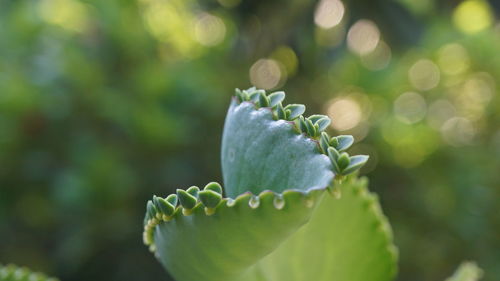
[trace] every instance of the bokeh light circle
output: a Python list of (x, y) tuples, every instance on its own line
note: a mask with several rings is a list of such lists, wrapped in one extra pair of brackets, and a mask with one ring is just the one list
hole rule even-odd
[(365, 55), (375, 50), (380, 40), (380, 32), (378, 28), (375, 23), (369, 20), (362, 19), (356, 22), (349, 30), (347, 36), (347, 45), (349, 49), (354, 53), (361, 55)]

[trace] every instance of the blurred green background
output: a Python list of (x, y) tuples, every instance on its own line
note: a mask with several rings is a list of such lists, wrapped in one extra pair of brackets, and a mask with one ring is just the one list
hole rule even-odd
[(353, 134), (359, 142), (351, 151), (372, 156), (363, 173), (370, 176), (371, 188), (380, 195), (383, 207), (393, 226), (400, 253), (400, 280), (444, 280), (463, 259), (476, 260), (486, 273), (485, 281), (500, 280), (500, 103), (498, 86), (500, 82), (500, 43), (499, 2), (480, 0), (417, 1), (307, 0), (251, 1), (233, 0), (0, 0), (0, 263), (12, 262), (55, 275), (64, 280), (168, 280), (168, 276), (142, 243), (141, 234), (146, 201), (154, 194), (165, 196), (176, 189), (220, 179), (219, 148), (224, 117), (234, 88), (254, 86), (271, 90), (286, 90), (288, 103), (306, 103), (308, 115), (318, 112), (332, 116), (334, 134)]

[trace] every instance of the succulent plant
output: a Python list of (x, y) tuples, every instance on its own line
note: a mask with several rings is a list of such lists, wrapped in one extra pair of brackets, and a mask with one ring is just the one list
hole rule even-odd
[(163, 198), (155, 196), (147, 204), (143, 236), (144, 242), (177, 281), (332, 281), (384, 281), (393, 279), (396, 273), (397, 250), (393, 243), (391, 227), (381, 210), (377, 196), (367, 190), (367, 178), (358, 178), (355, 172), (367, 162), (368, 156), (363, 155), (351, 156), (345, 151), (353, 144), (353, 137), (344, 135), (332, 137), (325, 132), (331, 121), (326, 115), (303, 116), (306, 106), (298, 104), (282, 105), (285, 95), (282, 91), (268, 94), (263, 90), (251, 88), (246, 90), (236, 90), (227, 114), (223, 133), (221, 154), (224, 190), (219, 183), (211, 182), (201, 189), (194, 186)]

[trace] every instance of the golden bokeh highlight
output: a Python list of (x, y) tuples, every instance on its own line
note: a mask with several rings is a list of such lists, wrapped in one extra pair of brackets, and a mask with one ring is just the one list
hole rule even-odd
[(491, 27), (494, 21), (494, 17), (491, 6), (484, 0), (466, 0), (457, 6), (453, 13), (453, 21), (456, 27), (464, 33), (471, 34), (479, 32)]
[(462, 117), (453, 117), (445, 122), (442, 127), (441, 130), (442, 137), (445, 142), (453, 146), (458, 147), (466, 145), (470, 145), (474, 142), (474, 137), (476, 134), (476, 130), (473, 124), (469, 119)]
[(399, 96), (394, 102), (394, 113), (397, 119), (402, 122), (408, 124), (413, 124), (423, 120), (426, 115), (427, 111), (427, 105), (425, 99), (419, 94), (415, 92), (406, 92)]
[(378, 28), (375, 23), (369, 20), (362, 19), (353, 24), (349, 30), (347, 36), (347, 45), (350, 51), (356, 54), (361, 55), (365, 55), (375, 50), (380, 40), (380, 32)]
[(87, 7), (82, 3), (76, 0), (42, 0), (38, 2), (38, 10), (41, 18), (47, 22), (61, 27), (69, 31), (78, 32), (84, 31), (87, 25), (88, 14), (89, 12)]
[(197, 18), (195, 24), (195, 37), (198, 42), (203, 45), (208, 47), (215, 46), (219, 44), (224, 40), (226, 33), (226, 27), (223, 21), (218, 17), (205, 12), (202, 12)]
[(430, 127), (436, 130), (440, 130), (440, 129), (446, 121), (456, 116), (457, 115), (457, 111), (455, 107), (449, 100), (445, 99), (440, 99), (433, 102), (428, 108), (427, 121)]
[(330, 101), (327, 107), (327, 114), (332, 120), (331, 126), (335, 129), (339, 131), (344, 131), (352, 129), (360, 124), (362, 120), (363, 116), (360, 104), (354, 99), (347, 97), (343, 98), (337, 98)]
[(266, 89), (266, 90), (276, 88), (280, 83), (280, 81), (286, 79), (286, 74), (282, 72), (283, 67), (280, 66), (280, 63), (273, 59), (260, 59), (251, 66), (249, 74), (251, 83), (256, 87)]
[(489, 74), (484, 72), (482, 73), (477, 73), (468, 78), (464, 83), (463, 89), (465, 97), (471, 102), (476, 102), (485, 104), (489, 103), (492, 99), (494, 95), (494, 91), (495, 85), (494, 78)]
[(145, 4), (144, 15), (148, 31), (157, 39), (162, 42), (167, 43), (172, 51), (186, 57), (195, 57), (199, 52), (198, 48), (199, 44), (195, 41), (193, 31), (193, 24), (195, 21), (195, 16), (188, 7), (188, 2), (157, 0), (142, 0)]
[(424, 91), (432, 89), (438, 85), (440, 80), (440, 73), (439, 69), (436, 64), (434, 64), (431, 60), (425, 59), (421, 59), (416, 62), (408, 71), (408, 75), (410, 82), (416, 89)]
[(463, 73), (470, 67), (470, 59), (466, 49), (462, 45), (455, 43), (451, 43), (443, 46), (439, 49), (438, 54), (438, 64), (442, 72), (448, 75), (455, 75)]
[(321, 0), (318, 4), (315, 11), (314, 20), (315, 24), (321, 28), (325, 29), (329, 29), (334, 27), (338, 25), (342, 21), (345, 11), (343, 3), (339, 0)]
[(192, 0), (141, 0), (142, 12), (146, 28), (156, 39), (162, 43), (161, 50), (166, 53), (169, 59), (192, 59), (198, 57), (211, 47), (221, 44), (227, 36), (227, 27), (222, 18), (206, 11), (202, 11), (196, 2)]
[(487, 107), (494, 96), (495, 92), (495, 83), (493, 78), (490, 74), (482, 72), (470, 75), (462, 84), (461, 87), (457, 87), (454, 93), (458, 111), (460, 116), (464, 117), (472, 121), (477, 121), (483, 118)]

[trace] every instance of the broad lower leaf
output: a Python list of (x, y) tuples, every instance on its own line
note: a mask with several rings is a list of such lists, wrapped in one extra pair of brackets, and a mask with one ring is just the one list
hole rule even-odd
[(159, 208), (147, 218), (147, 222), (145, 230), (145, 242), (150, 245), (161, 262), (178, 281), (233, 281), (259, 260), (272, 251), (288, 236), (306, 222), (314, 208), (315, 203), (321, 195), (322, 191), (312, 191), (306, 194), (298, 191), (285, 191), (281, 196), (270, 191), (265, 191), (256, 196), (246, 192), (235, 199), (226, 198), (221, 200), (217, 206), (213, 208), (202, 201), (193, 208), (189, 209), (179, 205), (174, 214), (169, 216), (161, 212)]
[(365, 180), (351, 179), (337, 187), (342, 197), (338, 199), (330, 195), (325, 195), (308, 222), (277, 249), (253, 267), (241, 281), (302, 281), (306, 280), (323, 281), (388, 281), (394, 278), (396, 270), (397, 252), (392, 241), (392, 233), (389, 225), (381, 210), (376, 196), (368, 192)]

